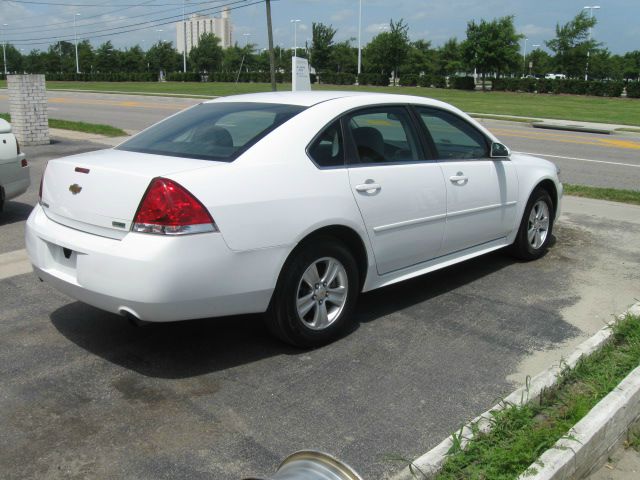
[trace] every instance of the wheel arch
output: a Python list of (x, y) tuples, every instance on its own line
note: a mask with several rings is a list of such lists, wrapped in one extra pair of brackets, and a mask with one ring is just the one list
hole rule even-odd
[(547, 178), (537, 183), (530, 193), (529, 196), (535, 191), (539, 189), (545, 190), (551, 198), (553, 204), (554, 216), (558, 210), (559, 201), (557, 188), (553, 180)]
[(333, 224), (317, 228), (300, 239), (296, 245), (287, 256), (278, 275), (278, 284), (285, 269), (293, 255), (302, 247), (310, 242), (322, 237), (331, 237), (344, 244), (354, 256), (358, 267), (359, 283), (359, 290), (363, 288), (367, 277), (369, 266), (369, 255), (364, 241), (359, 233), (349, 226), (337, 224)]

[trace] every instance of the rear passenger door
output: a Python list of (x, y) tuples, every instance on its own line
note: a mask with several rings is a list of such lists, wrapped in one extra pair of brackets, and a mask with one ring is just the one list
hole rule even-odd
[(417, 106), (416, 110), (426, 130), (428, 141), (435, 152), (444, 176), (447, 193), (447, 216), (442, 254), (447, 254), (485, 243), (503, 238), (512, 230), (515, 222), (518, 187), (518, 181), (515, 167), (508, 158), (493, 159), (489, 157), (490, 142), (484, 134), (464, 119), (452, 112), (437, 108)]
[(350, 184), (372, 244), (379, 275), (415, 265), (438, 256), (441, 249), (444, 231), (446, 208), (446, 193), (443, 176), (438, 162), (428, 158), (419, 138), (415, 119), (406, 106), (387, 105), (353, 111), (343, 118)]

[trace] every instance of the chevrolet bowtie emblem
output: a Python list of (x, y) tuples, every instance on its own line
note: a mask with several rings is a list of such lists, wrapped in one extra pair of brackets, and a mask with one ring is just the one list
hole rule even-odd
[(75, 195), (81, 192), (82, 188), (80, 185), (76, 184), (73, 184), (69, 186), (69, 191), (74, 195)]

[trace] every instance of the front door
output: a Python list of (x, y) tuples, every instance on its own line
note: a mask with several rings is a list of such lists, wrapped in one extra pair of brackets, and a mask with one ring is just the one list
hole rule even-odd
[(447, 191), (447, 217), (442, 254), (448, 254), (505, 237), (513, 230), (516, 219), (518, 184), (515, 166), (507, 159), (489, 159), (489, 142), (485, 135), (465, 120), (451, 112), (429, 107), (417, 107), (418, 112), (428, 132), (442, 169)]

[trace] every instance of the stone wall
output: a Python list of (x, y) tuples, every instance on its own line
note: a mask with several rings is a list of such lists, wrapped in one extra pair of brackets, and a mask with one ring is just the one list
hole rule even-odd
[(12, 130), (19, 142), (23, 145), (44, 145), (50, 143), (48, 120), (46, 87), (44, 75), (36, 74), (32, 75), (7, 75)]

